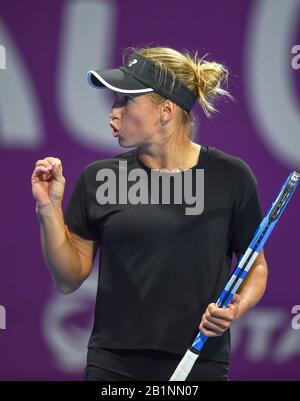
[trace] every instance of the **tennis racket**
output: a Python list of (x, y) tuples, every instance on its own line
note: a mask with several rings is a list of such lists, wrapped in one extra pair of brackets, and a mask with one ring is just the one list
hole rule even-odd
[[(293, 194), (296, 189), (300, 179), (300, 173), (295, 171), (289, 175), (278, 194), (275, 200), (271, 205), (256, 231), (248, 247), (243, 256), (239, 259), (238, 263), (231, 276), (227, 284), (216, 302), (217, 307), (226, 308), (233, 297), (246, 277), (256, 258), (266, 242)], [(199, 332), (190, 348), (186, 352), (170, 379), (170, 381), (182, 381), (186, 380), (204, 345), (208, 338), (201, 332)]]

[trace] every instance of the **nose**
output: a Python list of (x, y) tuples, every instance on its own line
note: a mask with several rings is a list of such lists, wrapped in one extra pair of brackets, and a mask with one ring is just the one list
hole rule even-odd
[(110, 117), (112, 119), (120, 119), (121, 114), (123, 109), (121, 104), (117, 103), (117, 99), (113, 104), (111, 108)]
[(119, 119), (119, 117), (111, 113), (109, 116), (110, 118), (110, 120)]
[(112, 105), (110, 115), (110, 119), (115, 119), (119, 118), (119, 117), (121, 113), (121, 108), (119, 104), (118, 105), (117, 100), (115, 100)]

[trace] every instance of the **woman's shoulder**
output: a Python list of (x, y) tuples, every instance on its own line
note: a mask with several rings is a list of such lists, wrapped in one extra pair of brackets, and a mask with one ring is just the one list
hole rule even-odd
[(250, 165), (243, 159), (239, 156), (232, 154), (226, 152), (220, 149), (213, 147), (209, 148), (213, 154), (214, 152), (215, 158), (214, 156), (215, 161), (219, 166), (226, 167), (232, 171), (241, 172), (241, 173), (250, 171), (251, 170)]
[(240, 181), (248, 180), (256, 182), (255, 176), (249, 163), (239, 156), (232, 154), (226, 152), (220, 149), (211, 146), (210, 151), (214, 157), (214, 165), (216, 169), (224, 174), (228, 175), (232, 179)]

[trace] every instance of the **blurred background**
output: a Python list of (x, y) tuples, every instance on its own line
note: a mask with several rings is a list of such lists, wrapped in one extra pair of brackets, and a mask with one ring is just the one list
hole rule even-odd
[[(72, 295), (60, 295), (54, 286), (42, 257), (37, 219), (31, 189), (31, 175), (36, 161), (49, 155), (62, 159), (66, 184), (64, 208), (77, 179), (85, 164), (127, 151), (119, 147), (109, 128), (109, 115), (112, 99), (110, 91), (99, 92), (86, 84), (87, 70), (116, 67), (122, 63), (122, 51), (129, 46), (166, 46), (181, 50), (198, 50), (200, 56), (207, 54), (207, 59), (225, 64), (230, 72), (228, 88), (236, 102), (222, 101), (218, 106), (220, 112), (208, 120), (198, 105), (193, 109), (198, 121), (195, 141), (215, 147), (245, 160), (257, 178), (263, 211), (268, 208), (289, 173), (300, 168), (300, 0), (217, 0), (213, 2), (198, 0), (183, 1), (137, 0), (73, 0), (29, 1), (0, 0), (0, 176), (1, 182), (0, 337), (0, 380), (82, 380), (86, 354), (86, 347), (92, 326), (97, 278), (97, 259), (93, 275)], [(300, 189), (294, 196), (265, 248), (269, 269), (268, 288), (262, 301), (232, 327), (232, 360), (230, 374), (231, 380), (300, 380), (300, 268), (297, 255), (299, 243)]]

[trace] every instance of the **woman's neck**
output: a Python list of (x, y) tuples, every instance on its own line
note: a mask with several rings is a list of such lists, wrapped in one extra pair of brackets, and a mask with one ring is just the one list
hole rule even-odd
[(202, 146), (191, 141), (188, 145), (179, 149), (172, 147), (169, 145), (164, 146), (158, 145), (152, 145), (146, 148), (142, 147), (138, 148), (139, 157), (143, 164), (152, 169), (157, 169), (159, 170), (166, 169), (170, 171), (175, 170), (183, 171), (184, 170), (189, 169), (194, 166), (198, 163), (201, 147)]

